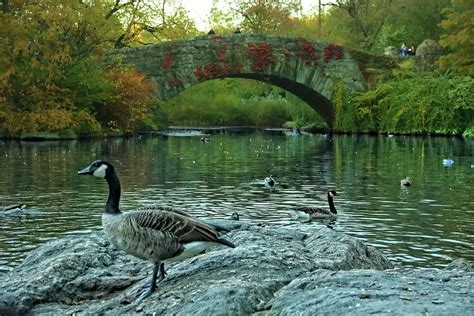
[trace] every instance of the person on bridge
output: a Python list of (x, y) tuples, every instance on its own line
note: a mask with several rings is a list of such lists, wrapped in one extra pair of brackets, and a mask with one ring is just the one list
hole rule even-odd
[(400, 55), (401, 57), (405, 57), (408, 53), (408, 48), (405, 43), (403, 43), (400, 50)]

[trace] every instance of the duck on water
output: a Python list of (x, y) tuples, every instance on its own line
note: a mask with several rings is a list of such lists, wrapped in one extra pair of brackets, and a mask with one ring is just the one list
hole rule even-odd
[(19, 215), (23, 214), (26, 207), (26, 205), (24, 204), (17, 204), (8, 206), (2, 208), (0, 214), (7, 215)]
[(263, 183), (265, 187), (271, 191), (273, 190), (276, 184), (276, 182), (274, 178), (273, 178), (271, 174), (270, 176), (265, 178)]
[(106, 235), (114, 246), (136, 257), (152, 262), (154, 266), (150, 287), (140, 295), (137, 301), (144, 299), (152, 294), (156, 289), (158, 283), (164, 280), (166, 274), (163, 261), (179, 261), (199, 254), (212, 245), (223, 245), (234, 248), (234, 243), (220, 237), (219, 232), (226, 230), (194, 218), (183, 212), (167, 207), (156, 206), (131, 212), (123, 213), (119, 208), (121, 189), (120, 182), (113, 166), (107, 162), (98, 160), (82, 170), (78, 171), (78, 175), (92, 175), (106, 180), (109, 187), (109, 195), (102, 218), (102, 224)]
[(307, 206), (300, 206), (295, 209), (298, 218), (316, 219), (319, 218), (335, 218), (337, 215), (337, 211), (333, 200), (334, 196), (338, 196), (339, 195), (335, 190), (331, 190), (327, 192), (327, 197), (329, 209), (319, 207)]

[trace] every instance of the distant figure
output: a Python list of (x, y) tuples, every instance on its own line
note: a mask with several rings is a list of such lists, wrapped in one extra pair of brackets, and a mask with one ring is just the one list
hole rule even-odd
[(408, 48), (405, 43), (403, 43), (400, 49), (400, 55), (401, 57), (405, 57), (408, 53)]
[(210, 138), (206, 137), (202, 137), (201, 140), (203, 143), (207, 143), (210, 142)]
[(413, 45), (409, 48), (408, 53), (410, 55), (415, 56), (416, 54), (416, 50), (414, 46)]
[(292, 136), (301, 136), (301, 131), (299, 127), (294, 127), (296, 128), (293, 128)]
[(234, 34), (241, 34), (241, 32), (240, 28), (237, 28), (234, 32)]
[(206, 34), (209, 35), (215, 35), (215, 33), (213, 29), (210, 29), (208, 33)]

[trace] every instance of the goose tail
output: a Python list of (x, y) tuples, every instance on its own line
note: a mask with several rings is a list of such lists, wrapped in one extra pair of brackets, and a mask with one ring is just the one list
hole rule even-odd
[(228, 246), (232, 248), (233, 248), (237, 247), (231, 242), (223, 238), (219, 238), (215, 241), (217, 242), (224, 245)]

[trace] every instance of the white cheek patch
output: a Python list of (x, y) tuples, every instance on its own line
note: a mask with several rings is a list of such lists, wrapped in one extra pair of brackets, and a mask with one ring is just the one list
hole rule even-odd
[(329, 192), (329, 194), (331, 197), (335, 197), (334, 196), (332, 192)]
[(107, 165), (104, 164), (99, 167), (99, 168), (94, 171), (93, 175), (97, 177), (105, 178), (106, 173)]

